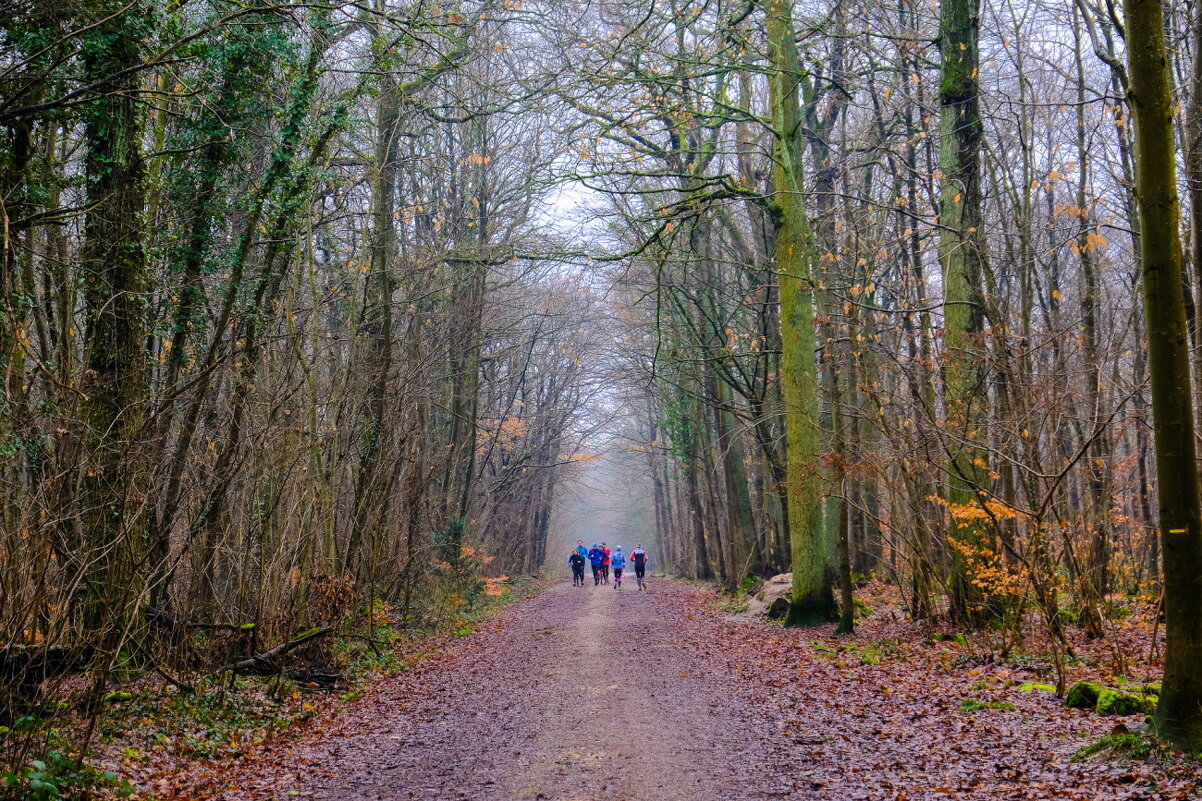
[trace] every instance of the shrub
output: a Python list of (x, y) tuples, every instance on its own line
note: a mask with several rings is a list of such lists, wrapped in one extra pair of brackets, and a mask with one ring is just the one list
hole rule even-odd
[(126, 780), (120, 779), (115, 773), (99, 770), (84, 763), (77, 762), (66, 755), (63, 751), (55, 749), (48, 752), (43, 759), (32, 760), (18, 771), (4, 774), (3, 779), (7, 789), (31, 801), (54, 801), (94, 796), (100, 791), (121, 798), (132, 796), (136, 789)]

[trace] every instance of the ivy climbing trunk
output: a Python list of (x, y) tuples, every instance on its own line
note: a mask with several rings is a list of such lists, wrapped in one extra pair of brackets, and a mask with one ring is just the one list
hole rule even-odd
[(82, 622), (115, 649), (131, 607), (139, 595), (136, 566), (143, 557), (144, 473), (138, 466), (137, 452), (144, 422), (149, 373), (145, 353), (145, 323), (148, 282), (144, 236), (145, 166), (141, 150), (140, 67), (151, 30), (152, 15), (147, 2), (100, 2), (89, 8), (95, 27), (82, 46), (86, 81), (102, 87), (87, 109), (85, 126), (87, 207), (81, 263), (84, 280), (84, 321), (87, 346), (83, 409), (85, 454), (81, 487), (82, 560), (86, 562)]
[(765, 5), (770, 73), (769, 86), (774, 129), (774, 260), (779, 279), (782, 341), (781, 379), (786, 426), (787, 460), (787, 489), (793, 586), (787, 626), (815, 625), (832, 620), (836, 612), (831, 586), (832, 561), (831, 546), (824, 526), (821, 493), (821, 435), (818, 414), (813, 295), (809, 279), (810, 257), (810, 235), (803, 191), (803, 156), (805, 144), (798, 95), (801, 69), (792, 16), (792, 3), (787, 0), (767, 0)]
[(1173, 123), (1174, 108), (1164, 30), (1164, 11), (1161, 0), (1125, 0), (1129, 73), (1129, 97), (1135, 133), (1135, 186), (1140, 212), (1141, 266), (1158, 483), (1159, 521), (1162, 540), (1166, 637), (1163, 684), (1154, 719), (1157, 731), (1168, 740), (1195, 751), (1202, 742), (1202, 552), (1202, 505), (1199, 495), (1182, 264)]

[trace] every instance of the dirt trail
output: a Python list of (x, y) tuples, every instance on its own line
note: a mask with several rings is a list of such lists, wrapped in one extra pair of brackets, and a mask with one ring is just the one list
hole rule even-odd
[(729, 670), (690, 646), (715, 630), (672, 596), (687, 591), (666, 582), (643, 594), (635, 586), (581, 588), (561, 584), (501, 614), (486, 631), (474, 634), (448, 658), (386, 684), (328, 727), (261, 759), (243, 778), (215, 793), (225, 799), (310, 797), (320, 799), (539, 799), (551, 801), (648, 797), (668, 801), (763, 799), (787, 795), (793, 786), (765, 739), (753, 730), (754, 713), (729, 689)]
[[(1182, 761), (1074, 760), (1077, 751), (1111, 730), (1116, 719), (1065, 708), (1053, 693), (1036, 688), (1023, 665), (974, 665), (967, 648), (919, 638), (910, 624), (882, 615), (850, 637), (834, 638), (830, 628), (795, 630), (734, 622), (712, 608), (712, 592), (675, 582), (656, 581), (652, 592), (561, 584), (508, 609), (471, 636), (453, 641), (406, 673), (377, 683), (365, 697), (334, 714), (321, 711), (294, 740), (276, 742), (237, 765), (219, 765), (212, 776), (191, 776), (176, 798), (377, 800), (580, 801), (645, 798), (660, 801), (766, 801), (773, 798), (890, 801), (1042, 799), (1139, 801), (1202, 798), (1202, 771)], [(965, 698), (982, 704), (965, 710)]]

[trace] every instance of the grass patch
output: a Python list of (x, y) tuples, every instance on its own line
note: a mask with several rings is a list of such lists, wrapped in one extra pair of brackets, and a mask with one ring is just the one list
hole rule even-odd
[(1153, 745), (1143, 736), (1130, 733), (1119, 733), (1106, 735), (1077, 751), (1071, 759), (1075, 762), (1080, 762), (1097, 756), (1118, 757), (1124, 757), (1143, 760), (1148, 758), (1153, 753)]
[(836, 667), (845, 668), (856, 662), (861, 665), (868, 666), (881, 664), (884, 660), (895, 655), (888, 647), (881, 647), (877, 644), (867, 644), (860, 646), (849, 644), (838, 644), (834, 645), (823, 642), (813, 642), (810, 647), (815, 651), (818, 658), (823, 661), (833, 663)]
[(1015, 711), (1015, 706), (1011, 703), (1002, 701), (992, 702), (986, 702), (975, 699), (963, 699), (958, 710), (962, 713), (970, 713), (986, 710)]

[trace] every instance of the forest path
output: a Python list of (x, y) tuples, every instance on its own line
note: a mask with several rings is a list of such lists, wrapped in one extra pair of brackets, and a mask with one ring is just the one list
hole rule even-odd
[[(791, 629), (733, 621), (714, 606), (719, 596), (704, 586), (654, 579), (647, 594), (630, 587), (555, 585), (531, 599), (512, 605), (465, 638), (446, 640), (407, 672), (375, 683), (362, 698), (339, 708), (319, 709), (310, 721), (238, 762), (178, 782), (175, 798), (270, 799), (477, 801), (591, 801), (644, 798), (659, 801), (768, 801), (775, 798), (892, 801), (1050, 799), (1138, 801), (1202, 798), (1202, 770), (1181, 761), (1075, 760), (1077, 751), (1111, 730), (1117, 719), (1065, 708), (1053, 693), (1036, 688), (1026, 664), (974, 664), (972, 651), (955, 643), (930, 641), (892, 613), (875, 615), (849, 637), (833, 637), (831, 627)], [(964, 709), (966, 698), (982, 705)]]
[(565, 582), (502, 613), (464, 643), (452, 646), (453, 654), (388, 682), (316, 733), (264, 753), (245, 780), (216, 793), (226, 799), (307, 797), (321, 799), (539, 799), (554, 801), (647, 797), (669, 801), (781, 798), (793, 789), (782, 764), (773, 770), (768, 738), (756, 736), (755, 713), (729, 689), (729, 668), (705, 657), (706, 650), (690, 646), (718, 633), (708, 616), (691, 614), (687, 588), (660, 580), (646, 593), (630, 582), (617, 591), (611, 585), (593, 586), (591, 580), (582, 589)]

